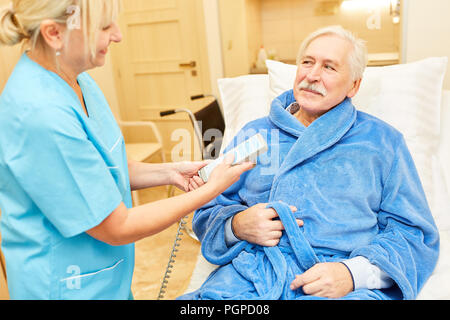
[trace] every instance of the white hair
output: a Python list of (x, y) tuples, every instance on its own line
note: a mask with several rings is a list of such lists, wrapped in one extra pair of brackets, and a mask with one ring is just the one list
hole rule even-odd
[(361, 79), (368, 61), (368, 54), (367, 52), (366, 41), (358, 38), (351, 32), (345, 29), (341, 26), (336, 25), (334, 26), (330, 26), (319, 29), (309, 35), (301, 44), (297, 58), (297, 66), (303, 57), (306, 50), (312, 41), (322, 36), (329, 35), (334, 35), (344, 39), (348, 41), (352, 45), (353, 49), (349, 57), (349, 65), (350, 67), (352, 80), (355, 81)]

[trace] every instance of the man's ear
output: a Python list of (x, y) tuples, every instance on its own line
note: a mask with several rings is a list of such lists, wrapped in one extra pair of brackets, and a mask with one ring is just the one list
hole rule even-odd
[(361, 79), (354, 81), (352, 86), (350, 90), (347, 95), (348, 98), (352, 98), (356, 95), (359, 90), (362, 79)]
[(64, 29), (62, 25), (55, 22), (55, 21), (47, 19), (41, 22), (40, 29), (41, 35), (44, 40), (49, 47), (55, 50), (60, 50), (63, 46), (63, 41)]

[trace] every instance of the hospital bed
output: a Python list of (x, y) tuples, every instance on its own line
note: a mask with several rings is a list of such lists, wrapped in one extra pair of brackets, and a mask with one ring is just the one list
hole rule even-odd
[[(355, 106), (360, 110), (374, 115), (388, 122), (403, 133), (416, 165), (432, 212), (440, 233), (440, 256), (435, 270), (419, 294), (417, 299), (450, 299), (450, 90), (442, 90), (448, 59), (434, 57), (411, 63), (384, 67), (370, 67), (366, 69), (359, 93), (353, 99)], [(222, 150), (232, 138), (247, 122), (267, 115), (273, 98), (285, 91), (291, 89), (295, 78), (296, 66), (268, 60), (267, 65), (269, 73), (265, 75), (248, 75), (235, 78), (222, 79), (218, 81), (226, 128), (223, 139)], [(206, 278), (217, 266), (211, 264), (204, 259), (200, 252), (196, 259), (196, 264), (186, 292), (191, 292), (199, 288)]]

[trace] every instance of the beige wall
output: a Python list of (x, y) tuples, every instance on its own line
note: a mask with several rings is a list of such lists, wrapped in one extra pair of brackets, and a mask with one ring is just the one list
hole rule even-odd
[[(433, 0), (429, 1), (421, 0), (405, 0), (405, 7), (406, 15), (404, 37), (405, 41), (404, 56), (404, 62), (410, 62), (415, 61), (432, 56), (446, 56), (450, 58), (450, 21), (449, 17), (450, 9), (450, 0)], [(450, 91), (450, 60), (444, 84), (444, 88)]]
[[(19, 57), (21, 52), (21, 49), (19, 45), (12, 47), (0, 46), (0, 93), (3, 89), (3, 88)], [(11, 1), (7, 0), (0, 0), (0, 8), (6, 5)]]
[(354, 32), (360, 37), (366, 40), (370, 54), (389, 54), (387, 60), (397, 61), (401, 47), (400, 42), (401, 31), (400, 24), (393, 24), (389, 3), (385, 1), (385, 5), (380, 7), (380, 28), (368, 30), (367, 21), (375, 14), (366, 7), (349, 9), (344, 9), (339, 6), (340, 0), (329, 0), (325, 1), (313, 0), (219, 0), (219, 5), (223, 54), (224, 74), (227, 78), (263, 70), (252, 70), (260, 47), (263, 44), (271, 59), (273, 52), (276, 59), (290, 63), (295, 63), (297, 52), (301, 43), (307, 35), (321, 27), (338, 24)]
[(2, 91), (11, 73), (19, 58), (21, 53), (21, 49), (19, 45), (12, 47), (0, 47), (0, 92)]
[(358, 9), (346, 10), (342, 9), (337, 5), (338, 1), (333, 5), (333, 1), (328, 1), (329, 4), (315, 0), (260, 0), (261, 4), (262, 37), (263, 43), (267, 50), (277, 48), (279, 59), (289, 61), (296, 60), (297, 51), (301, 43), (306, 36), (317, 29), (325, 26), (338, 24), (354, 32), (360, 37), (367, 41), (369, 53), (382, 53), (399, 52), (400, 46), (400, 24), (393, 24), (390, 14), (390, 9), (388, 5), (381, 7), (380, 16), (380, 29), (368, 30), (366, 22), (372, 14), (366, 9)]
[(203, 6), (206, 31), (206, 38), (207, 46), (211, 88), (213, 94), (217, 97), (219, 96), (219, 92), (217, 83), (217, 79), (223, 78), (224, 74), (222, 52), (222, 47), (220, 34), (219, 7), (218, 0), (203, 0)]
[[(432, 56), (450, 56), (450, 19), (446, 16), (450, 10), (450, 0), (434, 0), (430, 1), (420, 0), (402, 0), (405, 2), (402, 23), (404, 23), (402, 53), (404, 62), (409, 62)], [(217, 79), (227, 76), (232, 76), (233, 72), (224, 75), (224, 64), (231, 62), (223, 60), (222, 51), (235, 49), (239, 46), (244, 46), (248, 44), (240, 44), (233, 42), (233, 38), (237, 39), (236, 35), (242, 33), (238, 26), (244, 18), (236, 11), (243, 7), (242, 0), (222, 0), (229, 2), (236, 2), (234, 9), (228, 13), (234, 17), (235, 23), (231, 29), (227, 29), (228, 25), (221, 25), (219, 18), (219, 0), (203, 0), (207, 35), (207, 42), (212, 88), (214, 94), (218, 95), (217, 84)], [(286, 5), (289, 9), (289, 0), (258, 0), (261, 4), (261, 28), (266, 30), (265, 42), (268, 47), (272, 41), (278, 41), (275, 34), (271, 31), (271, 24), (281, 23), (276, 16), (286, 14)], [(98, 73), (96, 79), (105, 91), (113, 91), (114, 84), (108, 76), (112, 74), (111, 65), (107, 65), (103, 71)], [(297, 51), (296, 44), (290, 47), (286, 46), (279, 54), (284, 58), (292, 56)], [(387, 51), (395, 45), (395, 49), (402, 50), (389, 39), (383, 49), (374, 49), (373, 52)], [(444, 87), (450, 90), (450, 63), (445, 82)], [(395, 37), (399, 37), (400, 27), (396, 29), (391, 29), (386, 34), (395, 32)], [(229, 40), (221, 38), (220, 31), (228, 33)], [(250, 52), (246, 59), (254, 57), (256, 60), (256, 52)], [(112, 108), (117, 100), (112, 97), (110, 101)], [(256, 39), (263, 36), (250, 32)], [(257, 45), (253, 43), (253, 51), (257, 50)], [(383, 20), (382, 28), (388, 23)], [(252, 29), (252, 25), (244, 27)], [(327, 17), (321, 18), (326, 22)], [(269, 8), (275, 12), (270, 13)], [(279, 5), (274, 6), (274, 1)], [(308, 14), (313, 14), (310, 9)], [(366, 32), (377, 32), (367, 30)], [(104, 77), (105, 82), (101, 81)], [(241, 19), (239, 23), (235, 22)]]
[(248, 52), (249, 50), (248, 58), (248, 62), (251, 66), (257, 60), (258, 52), (260, 48), (264, 43), (263, 39), (262, 26), (261, 14), (264, 1), (258, 0), (246, 0), (247, 4), (246, 9), (247, 31), (248, 39)]
[(247, 19), (246, 10), (246, 0), (219, 0), (219, 13), (221, 37), (223, 54), (224, 76), (227, 77), (233, 77), (248, 73), (249, 71), (249, 60)]

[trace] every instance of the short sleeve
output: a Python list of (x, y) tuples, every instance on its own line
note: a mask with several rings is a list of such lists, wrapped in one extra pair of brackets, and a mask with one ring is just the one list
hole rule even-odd
[(39, 106), (39, 112), (32, 109), (13, 125), (13, 130), (10, 131), (12, 144), (8, 151), (7, 164), (15, 177), (36, 206), (64, 237), (71, 237), (86, 231), (100, 224), (122, 201), (122, 196), (117, 187), (109, 168), (84, 129), (78, 114), (69, 107), (49, 106), (45, 108)]

